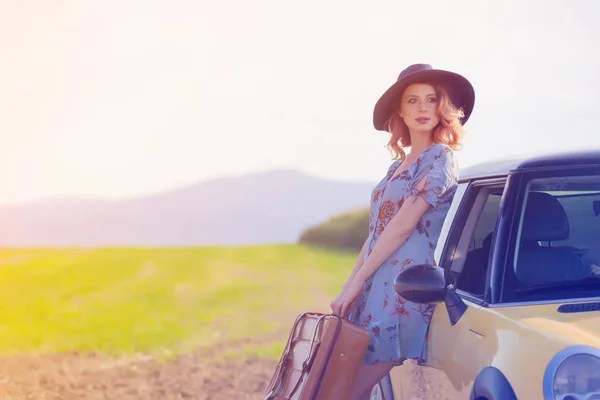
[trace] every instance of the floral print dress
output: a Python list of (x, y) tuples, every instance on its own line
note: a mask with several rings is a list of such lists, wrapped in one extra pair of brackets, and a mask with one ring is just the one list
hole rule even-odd
[[(366, 364), (395, 361), (398, 366), (406, 359), (424, 360), (426, 356), (427, 335), (434, 305), (412, 303), (401, 298), (394, 290), (393, 281), (399, 272), (410, 266), (420, 264), (435, 264), (434, 251), (443, 223), (457, 188), (458, 168), (452, 151), (446, 144), (436, 144), (423, 151), (415, 162), (391, 180), (390, 179), (402, 162), (397, 160), (393, 162), (384, 178), (371, 192), (368, 245), (364, 259), (369, 255), (387, 224), (400, 209), (404, 201), (410, 201), (409, 196), (414, 195), (414, 201), (419, 196), (423, 197), (431, 206), (421, 219), (406, 241), (371, 275), (364, 285), (363, 290), (349, 316), (349, 320), (372, 331), (371, 341), (363, 361)], [(420, 190), (416, 189), (417, 183), (426, 176), (425, 186)]]

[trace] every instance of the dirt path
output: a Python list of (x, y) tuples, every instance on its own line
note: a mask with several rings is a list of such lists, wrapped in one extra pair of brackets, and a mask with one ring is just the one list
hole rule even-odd
[(224, 356), (250, 345), (263, 345), (287, 339), (288, 332), (280, 331), (259, 339), (247, 339), (227, 342), (217, 346), (185, 354), (168, 361), (159, 361), (147, 355), (120, 359), (92, 353), (77, 353), (42, 355), (21, 355), (14, 357), (0, 357), (0, 400), (188, 400), (263, 400), (266, 389), (278, 361), (259, 358), (245, 358), (233, 359)]
[[(275, 360), (253, 358), (229, 360), (222, 357), (220, 352), (237, 348), (243, 343), (232, 343), (227, 347), (186, 354), (170, 361), (160, 362), (148, 357), (141, 357), (130, 359), (119, 359), (91, 354), (24, 355), (10, 358), (0, 358), (0, 400), (131, 400), (135, 399), (144, 400), (262, 400), (276, 364)], [(452, 387), (441, 375), (435, 375), (435, 371), (423, 370), (412, 363), (408, 363), (395, 372), (396, 395), (403, 399), (414, 400), (455, 400)]]
[(161, 363), (151, 359), (142, 359), (121, 360), (90, 354), (70, 354), (39, 356), (22, 356), (0, 359), (0, 400), (40, 399), (45, 400), (65, 400), (166, 399), (190, 399), (201, 400), (242, 399), (247, 400), (262, 399), (276, 362), (262, 359), (226, 360), (211, 357), (207, 358), (200, 353), (184, 355), (174, 360)]

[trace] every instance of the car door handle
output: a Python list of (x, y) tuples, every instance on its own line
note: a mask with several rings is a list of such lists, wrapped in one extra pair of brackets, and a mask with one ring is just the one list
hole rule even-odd
[(481, 333), (470, 328), (469, 327), (469, 331), (470, 331), (477, 335), (481, 337), (485, 337), (485, 335)]

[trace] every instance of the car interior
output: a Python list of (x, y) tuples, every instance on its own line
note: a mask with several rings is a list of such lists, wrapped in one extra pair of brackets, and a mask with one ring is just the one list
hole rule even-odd
[(504, 188), (503, 186), (498, 186), (485, 191), (486, 198), (484, 207), (477, 219), (477, 220), (466, 257), (460, 273), (457, 278), (456, 285), (457, 289), (461, 290), (470, 294), (475, 297), (483, 298), (485, 291), (486, 277), (493, 236), (500, 206), (500, 202)]
[[(544, 192), (529, 192), (521, 230), (520, 245), (516, 266), (516, 274), (519, 284), (524, 286), (554, 282), (581, 279), (591, 274), (584, 265), (577, 253), (577, 249), (569, 246), (552, 246), (552, 242), (568, 240), (570, 233), (570, 223), (564, 208), (556, 197)], [(551, 245), (541, 245), (542, 241)]]
[(487, 268), (491, 247), (493, 232), (489, 232), (485, 237), (482, 243), (482, 246), (473, 249), (468, 252), (465, 263), (457, 281), (457, 288), (469, 293), (477, 297), (483, 297), (485, 290)]
[[(521, 217), (518, 232), (518, 245), (513, 268), (506, 268), (503, 296), (505, 301), (514, 301), (524, 296), (518, 292), (524, 288), (551, 283), (575, 281), (594, 276), (593, 269), (594, 264), (600, 266), (600, 177), (594, 176), (583, 177), (549, 178), (536, 179), (531, 182), (526, 197), (526, 207)], [(490, 192), (485, 208), (478, 220), (473, 239), (463, 266), (456, 283), (457, 288), (476, 297), (483, 298), (486, 286), (486, 276), (496, 218), (498, 214), (501, 190)], [(548, 293), (538, 294), (534, 296), (540, 299), (577, 296), (585, 291), (587, 295), (593, 294), (593, 290), (566, 289)], [(597, 290), (600, 296), (600, 285)]]
[[(600, 195), (600, 180), (596, 175), (583, 177), (547, 178), (534, 180), (530, 183), (526, 198), (526, 205), (518, 233), (518, 245), (513, 269), (507, 268), (504, 293), (514, 300), (523, 296), (522, 289), (553, 283), (559, 284), (576, 281), (596, 276), (592, 269), (595, 262), (600, 263), (593, 254), (600, 241), (600, 220), (596, 208)], [(579, 297), (583, 296), (600, 295), (600, 284), (597, 289), (577, 288), (564, 285), (564, 289), (557, 285), (556, 290), (542, 293), (532, 293), (536, 300)]]

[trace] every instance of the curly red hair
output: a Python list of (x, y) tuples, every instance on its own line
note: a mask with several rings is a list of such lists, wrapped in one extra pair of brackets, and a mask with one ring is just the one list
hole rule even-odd
[[(460, 120), (464, 115), (463, 111), (459, 109), (452, 103), (448, 94), (444, 87), (435, 83), (434, 86), (438, 100), (437, 112), (439, 116), (439, 123), (433, 130), (433, 144), (444, 143), (454, 150), (460, 148), (461, 144), (460, 142), (465, 132)], [(388, 147), (392, 153), (393, 159), (403, 159), (406, 155), (404, 149), (411, 146), (411, 141), (408, 128), (397, 112), (395, 112), (386, 123), (386, 129), (391, 135)]]

